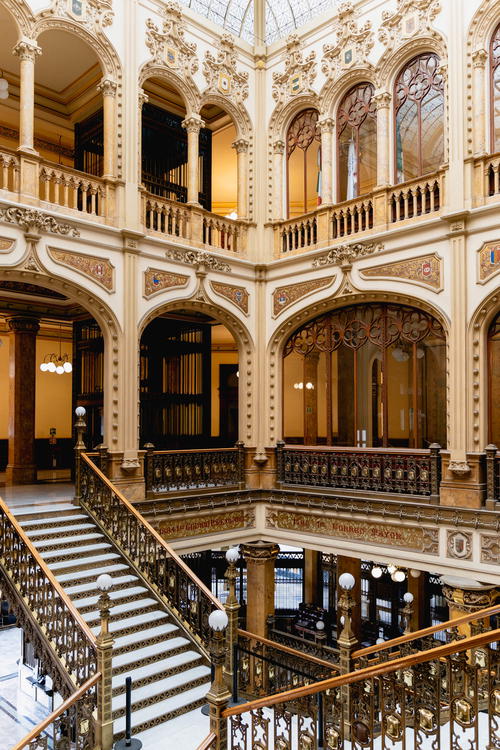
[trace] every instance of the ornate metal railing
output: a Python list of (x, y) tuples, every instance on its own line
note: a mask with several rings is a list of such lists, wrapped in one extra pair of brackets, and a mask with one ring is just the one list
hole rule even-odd
[(19, 192), (19, 184), (20, 168), (19, 159), (16, 154), (2, 149), (0, 152), (0, 189), (15, 193)]
[(215, 609), (223, 609), (222, 605), (174, 551), (93, 463), (86, 454), (82, 452), (80, 468), (80, 493), (82, 505), (153, 589), (167, 602), (204, 649), (209, 635), (208, 616)]
[(268, 696), (223, 711), (222, 717), (230, 720), (227, 745), (230, 750), (271, 750), (275, 748), (328, 748), (332, 750), (355, 750), (391, 747), (441, 750), (473, 748), (496, 748), (500, 746), (500, 654), (497, 647), (500, 636), (500, 628), (387, 662), (381, 663), (282, 693)]
[[(74, 685), (80, 686), (97, 672), (96, 639), (92, 632), (3, 501), (0, 499), (0, 537), (2, 541), (0, 556), (0, 570), (3, 574), (7, 588), (5, 594), (9, 593), (9, 584), (13, 585), (13, 596), (19, 596), (38, 626), (42, 641), (47, 640), (52, 648), (44, 650), (50, 657), (53, 653), (57, 656), (65, 671)], [(54, 667), (60, 672), (60, 663)], [(15, 608), (17, 602), (11, 602)]]
[(331, 221), (331, 226), (332, 238), (335, 239), (357, 234), (372, 229), (374, 225), (374, 219), (373, 204), (370, 198), (364, 199), (357, 199), (341, 206), (337, 206), (332, 210)]
[(187, 206), (169, 200), (150, 195), (144, 196), (144, 223), (147, 230), (184, 238), (189, 238), (190, 230), (190, 213)]
[(395, 223), (405, 220), (419, 217), (439, 211), (444, 202), (443, 198), (444, 190), (444, 173), (437, 173), (426, 177), (406, 182), (397, 186), (389, 195), (389, 219), (389, 223)]
[(322, 641), (315, 641), (302, 638), (293, 634), (274, 627), (268, 627), (268, 637), (278, 644), (292, 648), (302, 653), (324, 660), (331, 662), (333, 667), (339, 664), (340, 653), (338, 649), (333, 648)]
[(55, 166), (46, 164), (40, 167), (39, 177), (40, 181), (40, 199), (45, 202), (59, 205), (64, 208), (72, 209), (96, 217), (106, 217), (106, 192), (104, 184), (99, 178), (65, 167)]
[(69, 698), (39, 724), (22, 740), (15, 745), (11, 750), (69, 750), (69, 748), (94, 750), (98, 745), (98, 741), (95, 723), (93, 715), (97, 707), (97, 692), (102, 673), (98, 672), (88, 680)]
[(360, 448), (302, 447), (290, 446), (281, 442), (277, 443), (277, 471), (278, 481), (284, 485), (324, 487), (424, 496), (429, 497), (432, 502), (438, 502), (440, 478), (440, 446), (433, 444), (429, 450)]
[(244, 478), (244, 444), (239, 442), (235, 448), (210, 449), (171, 451), (155, 451), (151, 444), (146, 445), (145, 469), (146, 491), (150, 497), (174, 491), (187, 490), (212, 490), (219, 487), (236, 487), (243, 486)]
[(216, 750), (217, 735), (212, 732), (201, 742), (202, 743), (198, 746), (197, 750)]
[(486, 483), (487, 487), (486, 492), (486, 506), (491, 509), (495, 509), (495, 504), (500, 502), (500, 452), (498, 452), (497, 445), (491, 444), (486, 447)]

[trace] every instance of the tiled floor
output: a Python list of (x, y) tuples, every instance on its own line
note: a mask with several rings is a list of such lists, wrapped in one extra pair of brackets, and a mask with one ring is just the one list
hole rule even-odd
[(0, 496), (6, 503), (10, 507), (14, 509), (19, 506), (34, 505), (45, 505), (49, 502), (53, 502), (54, 504), (67, 502), (74, 496), (74, 486), (69, 483), (51, 483), (47, 484), (21, 485), (6, 485), (0, 488)]

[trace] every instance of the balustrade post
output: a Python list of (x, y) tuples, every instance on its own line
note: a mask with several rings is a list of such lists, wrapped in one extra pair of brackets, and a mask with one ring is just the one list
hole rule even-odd
[(107, 462), (108, 458), (107, 453), (108, 449), (105, 444), (102, 443), (98, 445), (93, 449), (99, 453), (99, 468), (103, 474), (107, 475)]
[(497, 501), (495, 497), (495, 468), (496, 456), (498, 449), (495, 444), (488, 444), (485, 449), (486, 455), (486, 496), (485, 505), (488, 510), (495, 510)]
[(228, 588), (228, 596), (224, 605), (228, 621), (228, 626), (226, 630), (226, 658), (225, 667), (226, 683), (229, 689), (232, 689), (234, 673), (234, 647), (237, 643), (238, 639), (238, 622), (240, 605), (236, 595), (236, 581), (239, 575), (236, 565), (240, 557), (239, 547), (232, 547), (226, 553), (226, 559), (229, 564), (224, 576), (227, 582)]
[(414, 597), (411, 592), (406, 592), (403, 597), (405, 604), (401, 611), (401, 627), (405, 635), (410, 633), (412, 631), (413, 605)]
[[(354, 576), (349, 573), (343, 573), (339, 578), (338, 583), (341, 590), (341, 594), (338, 601), (338, 608), (340, 615), (340, 622), (343, 628), (337, 640), (337, 644), (340, 652), (340, 674), (347, 674), (353, 671), (353, 660), (352, 655), (358, 642), (353, 632), (351, 619), (353, 609), (357, 604), (351, 594), (356, 582)], [(349, 739), (351, 735), (351, 716), (352, 712), (351, 703), (351, 688), (349, 685), (341, 686), (341, 699), (343, 712), (344, 730), (344, 739)]]
[(441, 446), (437, 443), (431, 443), (430, 448), (430, 502), (434, 504), (439, 504), (440, 486), (441, 462), (440, 454)]
[(212, 630), (212, 636), (210, 650), (213, 668), (213, 680), (207, 696), (209, 707), (210, 731), (214, 733), (216, 738), (211, 750), (227, 750), (228, 746), (227, 737), (227, 719), (222, 717), (223, 711), (227, 708), (231, 695), (226, 685), (223, 672), (226, 659), (226, 638), (224, 632), (228, 624), (228, 617), (226, 613), (220, 610), (214, 610), (209, 617), (209, 624)]
[(285, 442), (282, 440), (276, 442), (276, 484), (277, 488), (281, 488), (284, 481), (284, 450)]
[(86, 423), (84, 418), (86, 413), (85, 408), (80, 406), (75, 409), (75, 413), (77, 418), (74, 427), (76, 431), (77, 440), (74, 448), (75, 458), (75, 486), (74, 505), (80, 505), (82, 495), (81, 494), (81, 452), (87, 449), (83, 440), (83, 435), (86, 429)]
[(154, 452), (155, 446), (151, 442), (144, 444), (143, 448), (145, 451), (144, 463), (145, 462), (144, 468), (145, 484), (146, 495), (153, 491), (153, 484), (154, 480), (153, 465)]
[(238, 453), (238, 481), (239, 489), (245, 489), (246, 485), (245, 476), (245, 445), (243, 441), (237, 441), (236, 446)]
[(109, 621), (111, 600), (108, 591), (112, 588), (113, 580), (109, 574), (103, 574), (98, 577), (96, 584), (97, 589), (101, 592), (98, 600), (101, 622), (100, 632), (96, 639), (97, 662), (98, 670), (102, 676), (98, 691), (97, 718), (97, 746), (102, 750), (112, 750), (113, 744), (112, 692), (112, 655), (114, 640), (109, 631)]

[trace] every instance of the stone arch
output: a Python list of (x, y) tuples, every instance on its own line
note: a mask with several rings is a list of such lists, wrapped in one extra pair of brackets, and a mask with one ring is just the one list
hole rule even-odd
[(482, 451), (488, 442), (488, 413), (489, 403), (488, 380), (487, 345), (487, 335), (489, 327), (493, 319), (500, 311), (500, 292), (497, 288), (489, 294), (478, 306), (471, 317), (468, 333), (470, 348), (472, 355), (469, 366), (470, 381), (473, 387), (468, 389), (469, 406), (469, 413), (473, 415), (471, 443), (467, 448), (472, 451)]
[(186, 114), (188, 117), (192, 115), (198, 115), (200, 110), (200, 94), (198, 89), (193, 81), (183, 77), (173, 70), (164, 65), (148, 62), (139, 70), (139, 87), (142, 88), (145, 82), (150, 78), (155, 77), (164, 80), (173, 86), (178, 92), (182, 98), (186, 108)]
[(14, 23), (18, 27), (19, 36), (24, 36), (32, 39), (33, 27), (35, 23), (35, 18), (26, 0), (0, 0), (1, 5), (9, 11)]
[(322, 108), (321, 115), (325, 117), (336, 117), (337, 108), (344, 95), (352, 88), (358, 84), (363, 83), (371, 83), (377, 90), (377, 81), (376, 72), (373, 66), (363, 66), (349, 71), (345, 73), (334, 82), (326, 82), (323, 87), (320, 94), (320, 99), (322, 103)]
[(211, 92), (205, 92), (201, 94), (199, 103), (200, 111), (205, 105), (214, 104), (218, 106), (226, 112), (231, 117), (237, 133), (237, 138), (250, 139), (252, 128), (251, 120), (247, 110), (243, 105), (236, 105), (225, 97), (219, 94)]
[(444, 39), (437, 33), (433, 36), (422, 36), (409, 41), (393, 51), (386, 51), (380, 59), (376, 67), (376, 79), (378, 87), (387, 89), (392, 95), (396, 79), (404, 65), (420, 54), (431, 52), (435, 53), (440, 59), (441, 67), (445, 67), (447, 62), (446, 49), (446, 45)]
[[(209, 315), (227, 327), (237, 341), (240, 367), (240, 374), (239, 383), (242, 387), (239, 397), (239, 431), (240, 437), (246, 444), (250, 444), (254, 436), (253, 424), (254, 420), (253, 379), (254, 343), (248, 329), (236, 315), (220, 306), (205, 299), (181, 298), (173, 300), (160, 302), (150, 309), (137, 324), (139, 350), (143, 333), (148, 324), (157, 317), (165, 312), (185, 310), (191, 310)], [(139, 386), (136, 391), (139, 395)]]
[(278, 140), (285, 140), (288, 127), (293, 118), (302, 110), (312, 108), (317, 109), (320, 114), (322, 113), (322, 100), (316, 93), (312, 93), (300, 95), (290, 101), (284, 106), (280, 105), (276, 107), (271, 116), (268, 130), (271, 144)]
[(447, 430), (449, 435), (449, 343), (450, 321), (443, 311), (431, 304), (417, 297), (389, 292), (377, 291), (360, 291), (353, 294), (344, 294), (337, 297), (331, 295), (312, 304), (306, 305), (301, 309), (288, 315), (274, 331), (267, 345), (266, 360), (270, 374), (269, 395), (269, 421), (270, 427), (268, 436), (269, 444), (275, 444), (277, 439), (281, 439), (281, 418), (283, 407), (282, 378), (283, 377), (282, 360), (283, 349), (290, 335), (302, 325), (320, 315), (342, 307), (373, 302), (377, 304), (381, 302), (408, 305), (415, 307), (434, 316), (442, 326), (446, 336)]

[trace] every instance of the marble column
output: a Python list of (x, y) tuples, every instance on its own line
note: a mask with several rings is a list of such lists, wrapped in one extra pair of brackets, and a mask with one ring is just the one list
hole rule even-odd
[(117, 86), (116, 82), (108, 78), (104, 78), (98, 86), (98, 90), (102, 93), (103, 99), (103, 138), (104, 142), (103, 151), (103, 178), (115, 178), (115, 156), (116, 134), (116, 123), (115, 106)]
[[(485, 119), (486, 105), (486, 66), (489, 56), (486, 50), (482, 49), (478, 49), (472, 54), (473, 70), (473, 116), (474, 120), (473, 133), (474, 142), (473, 143), (474, 155), (479, 156), (486, 153), (487, 136)], [(491, 144), (491, 153), (495, 150), (494, 144)]]
[(34, 126), (35, 62), (36, 56), (41, 54), (41, 49), (35, 40), (21, 40), (14, 48), (13, 53), (20, 58), (20, 96), (19, 105), (20, 109), (19, 132), (19, 145), (18, 150), (21, 151), (36, 154), (34, 146)]
[(247, 187), (248, 181), (248, 141), (243, 139), (239, 139), (233, 142), (232, 147), (236, 150), (237, 156), (237, 209), (238, 219), (244, 219), (248, 218), (248, 191)]
[(380, 91), (375, 93), (373, 99), (375, 103), (377, 111), (377, 186), (382, 187), (390, 184), (390, 156), (389, 152), (390, 136), (390, 124), (391, 96), (388, 92)]
[[(449, 607), (449, 619), (454, 620), (468, 614), (473, 614), (494, 605), (500, 597), (500, 590), (492, 584), (482, 584), (475, 580), (452, 576), (443, 576), (441, 580), (443, 588), (443, 594)], [(459, 634), (465, 637), (469, 637), (474, 634), (474, 623), (468, 623), (457, 626)], [(489, 618), (485, 618), (484, 623), (486, 628), (490, 630)], [(481, 623), (481, 619), (475, 622)]]
[(285, 143), (279, 139), (273, 146), (273, 155), (274, 179), (273, 183), (274, 193), (274, 204), (273, 217), (274, 221), (282, 221), (285, 215), (284, 206), (284, 184), (285, 180), (284, 173), (284, 161)]
[(321, 132), (321, 157), (322, 205), (331, 205), (333, 201), (333, 137), (335, 126), (335, 121), (329, 117), (325, 117), (318, 121), (318, 126)]
[[(351, 626), (354, 636), (359, 643), (361, 643), (361, 560), (343, 555), (337, 555), (337, 583), (342, 573), (350, 573), (355, 579), (355, 584), (351, 594), (356, 604), (353, 610), (351, 620)], [(342, 589), (337, 585), (337, 602), (342, 594)], [(337, 620), (337, 633), (340, 634), (342, 630), (342, 624)]]
[(34, 438), (35, 434), (35, 398), (36, 376), (36, 338), (39, 327), (39, 319), (31, 317), (16, 316), (7, 319), (9, 330), (9, 435), (7, 481), (14, 483), (31, 483), (36, 481), (35, 448)]
[(274, 614), (275, 570), (275, 560), (280, 550), (279, 545), (269, 542), (258, 541), (241, 545), (240, 551), (247, 563), (247, 615), (246, 630), (262, 637), (267, 637), (267, 617)]
[(182, 126), (187, 130), (188, 150), (188, 175), (187, 198), (187, 204), (199, 206), (199, 136), (200, 130), (205, 124), (201, 118), (197, 115), (192, 115), (182, 120)]

